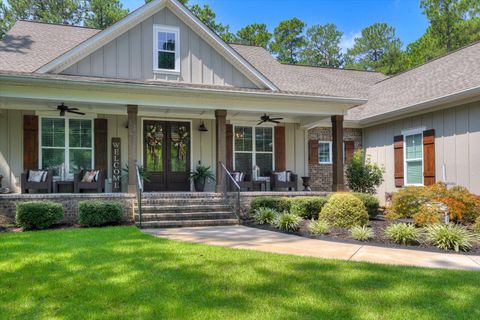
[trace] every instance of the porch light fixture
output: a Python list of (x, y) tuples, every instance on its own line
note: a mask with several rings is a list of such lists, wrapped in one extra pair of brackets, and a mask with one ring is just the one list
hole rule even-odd
[(208, 132), (208, 130), (205, 125), (203, 121), (199, 127), (198, 126), (198, 131), (203, 132)]

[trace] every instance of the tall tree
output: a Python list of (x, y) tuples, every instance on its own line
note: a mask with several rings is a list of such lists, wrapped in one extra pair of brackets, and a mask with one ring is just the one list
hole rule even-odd
[(129, 13), (129, 9), (124, 9), (122, 5), (119, 0), (88, 0), (87, 4), (85, 21), (85, 25), (93, 28), (104, 29), (125, 17)]
[[(81, 23), (83, 16), (83, 6), (81, 0), (9, 0), (8, 2), (9, 10), (13, 20), (25, 19), (51, 23), (73, 24), (72, 25)], [(3, 4), (3, 8), (7, 8), (5, 4)]]
[(218, 35), (225, 41), (229, 42), (233, 41), (235, 37), (234, 34), (229, 31), (230, 28), (229, 25), (225, 25), (216, 21), (216, 14), (207, 3), (202, 6), (196, 4), (189, 7), (193, 14), (194, 14), (213, 31)]
[(281, 21), (278, 26), (274, 30), (274, 41), (270, 45), (271, 52), (275, 54), (280, 62), (295, 64), (299, 62), (300, 53), (305, 45), (306, 42), (303, 34), (305, 26), (304, 22), (297, 18), (291, 18), (293, 19)]
[(4, 0), (0, 0), (0, 41), (4, 38), (6, 33), (11, 27), (14, 22), (13, 12), (6, 5), (3, 1)]
[(340, 67), (343, 62), (343, 55), (341, 52), (340, 43), (343, 32), (339, 31), (336, 25), (330, 23), (323, 25), (315, 25), (307, 29), (306, 36), (307, 37), (306, 42), (307, 44), (305, 50), (301, 53), (303, 63), (315, 66)]
[(259, 46), (265, 48), (267, 48), (272, 36), (268, 31), (266, 24), (260, 23), (254, 23), (246, 26), (237, 31), (236, 36), (236, 41), (243, 44)]
[(376, 23), (362, 30), (360, 37), (355, 38), (353, 47), (347, 51), (347, 58), (346, 67), (364, 70), (373, 70), (383, 72), (389, 74), (394, 73), (396, 68), (396, 62), (400, 57), (402, 44), (400, 40), (397, 36), (394, 28), (385, 23)]

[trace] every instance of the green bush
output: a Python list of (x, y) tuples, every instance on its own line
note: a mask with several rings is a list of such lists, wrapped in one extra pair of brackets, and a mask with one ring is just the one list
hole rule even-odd
[(283, 213), (279, 215), (278, 215), (274, 222), (274, 226), (281, 230), (294, 231), (298, 231), (300, 227), (300, 223), (302, 220), (302, 218), (294, 214), (286, 212)]
[(123, 211), (122, 205), (118, 203), (110, 201), (80, 201), (79, 204), (79, 223), (84, 226), (90, 227), (94, 227), (118, 224), (122, 221)]
[(399, 223), (397, 224), (392, 224), (388, 226), (385, 230), (385, 234), (388, 238), (396, 243), (403, 244), (411, 244), (419, 242), (419, 238), (421, 233), (421, 231), (411, 224), (403, 223)]
[(473, 229), (475, 233), (480, 234), (480, 218), (479, 216), (476, 220), (476, 222), (473, 226)]
[(373, 238), (374, 237), (374, 233), (372, 229), (367, 227), (368, 226), (355, 226), (350, 230), (351, 236), (352, 238), (356, 240), (363, 241), (367, 241)]
[(311, 234), (316, 235), (320, 235), (328, 233), (330, 228), (327, 222), (323, 220), (312, 220), (309, 225), (308, 228)]
[(269, 208), (267, 208), (261, 207), (263, 208), (256, 209), (254, 215), (257, 224), (272, 224), (278, 214), (278, 212), (273, 209)]
[(45, 201), (39, 202), (29, 202), (17, 203), (16, 208), (16, 220), (18, 225), (27, 230), (38, 229), (45, 229), (49, 227), (63, 219), (64, 215), (64, 211), (62, 205), (58, 203)]
[(295, 214), (305, 219), (318, 219), (318, 216), (321, 210), (326, 203), (328, 199), (321, 197), (296, 197), (290, 199), (291, 205), (290, 212)]
[(381, 185), (384, 180), (383, 176), (384, 170), (383, 168), (376, 164), (371, 162), (370, 159), (365, 157), (362, 150), (359, 150), (355, 152), (351, 161), (346, 164), (346, 178), (349, 189), (355, 192), (374, 194), (376, 193), (376, 188)]
[(386, 216), (390, 219), (411, 218), (414, 214), (418, 212), (421, 206), (425, 203), (429, 201), (430, 197), (429, 195), (423, 187), (414, 187), (410, 186), (402, 189), (393, 195), (392, 203), (388, 211)]
[(466, 251), (470, 250), (475, 240), (474, 236), (468, 232), (466, 228), (460, 225), (454, 224), (436, 224), (425, 227), (427, 241), (437, 247), (444, 250)]
[(362, 201), (352, 194), (348, 193), (335, 193), (329, 197), (328, 201), (321, 211), (319, 218), (328, 222), (331, 226), (351, 228), (351, 227), (359, 225), (365, 225), (368, 221), (368, 214), (364, 205), (363, 205)]
[(370, 194), (362, 193), (353, 193), (354, 195), (362, 201), (367, 211), (370, 218), (375, 218), (378, 213), (378, 212), (380, 205), (379, 199), (375, 196)]
[(254, 213), (256, 209), (263, 208), (269, 208), (281, 213), (284, 212), (289, 212), (290, 210), (290, 201), (288, 198), (278, 197), (257, 197), (252, 200), (250, 207), (251, 212)]

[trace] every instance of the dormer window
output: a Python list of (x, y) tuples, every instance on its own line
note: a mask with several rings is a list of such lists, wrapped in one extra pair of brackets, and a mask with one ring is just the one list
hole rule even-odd
[(179, 41), (179, 28), (170, 26), (155, 25), (154, 28), (154, 71), (161, 73), (180, 73)]

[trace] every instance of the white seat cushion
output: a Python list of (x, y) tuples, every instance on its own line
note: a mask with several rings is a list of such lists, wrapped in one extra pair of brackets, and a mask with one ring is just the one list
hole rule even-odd
[(39, 170), (40, 171), (30, 170), (29, 173), (28, 178), (28, 182), (42, 182), (46, 181), (47, 173), (47, 171)]

